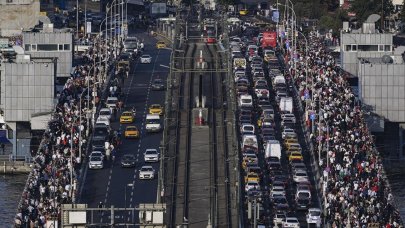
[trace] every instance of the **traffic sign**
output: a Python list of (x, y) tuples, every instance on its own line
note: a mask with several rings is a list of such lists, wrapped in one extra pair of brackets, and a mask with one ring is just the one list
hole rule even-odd
[(317, 119), (316, 118), (316, 114), (315, 113), (311, 113), (310, 115), (310, 119), (313, 120)]

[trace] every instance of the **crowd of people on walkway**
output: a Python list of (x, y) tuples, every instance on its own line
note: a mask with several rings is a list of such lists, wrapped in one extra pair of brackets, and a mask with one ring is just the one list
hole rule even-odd
[[(337, 66), (333, 57), (326, 51), (322, 37), (311, 32), (309, 39), (310, 46), (307, 57), (303, 51), (297, 63), (295, 72), (291, 61), (289, 73), (293, 76), (298, 93), (303, 105), (307, 105), (306, 110), (312, 110), (318, 116), (314, 123), (307, 121), (307, 128), (312, 129), (311, 124), (315, 124), (314, 131), (309, 135), (317, 158), (319, 145), (321, 147), (319, 166), (322, 173), (319, 181), (322, 183), (322, 200), (326, 209), (326, 221), (332, 227), (369, 227), (375, 225), (379, 227), (399, 227), (403, 224), (394, 205), (392, 194), (387, 183), (380, 155), (375, 149), (372, 136), (366, 126), (360, 102), (356, 98), (346, 79), (347, 74)], [(309, 101), (304, 98), (309, 94)]]
[[(33, 151), (32, 157), (34, 161), (32, 165), (32, 171), (29, 177), (20, 202), (15, 220), (15, 227), (43, 227), (48, 221), (59, 221), (61, 214), (61, 204), (73, 202), (77, 192), (77, 178), (79, 174), (82, 160), (86, 155), (86, 150), (89, 134), (89, 129), (92, 125), (86, 116), (87, 110), (92, 110), (94, 105), (98, 104), (101, 93), (100, 89), (102, 84), (101, 77), (104, 73), (104, 68), (97, 65), (93, 66), (94, 62), (89, 60), (105, 60), (105, 55), (103, 50), (104, 44), (99, 42), (99, 40), (92, 38), (94, 46), (85, 52), (82, 56), (82, 65), (77, 66), (72, 72), (71, 76), (64, 85), (63, 90), (58, 92), (58, 102), (48, 126), (49, 127), (45, 132), (38, 151)], [(93, 97), (93, 91), (97, 91), (96, 97)], [(108, 45), (108, 50), (112, 50), (111, 45)], [(90, 91), (86, 90), (90, 87)]]

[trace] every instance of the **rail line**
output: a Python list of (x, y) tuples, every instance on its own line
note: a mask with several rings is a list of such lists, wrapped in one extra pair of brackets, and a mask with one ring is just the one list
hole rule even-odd
[[(211, 97), (212, 110), (211, 111), (211, 121), (212, 125), (211, 127), (212, 153), (211, 165), (213, 174), (211, 178), (214, 187), (211, 195), (212, 197), (212, 207), (214, 218), (213, 217), (214, 226), (223, 227), (232, 227), (231, 219), (228, 182), (229, 182), (229, 176), (227, 158), (227, 153), (228, 147), (227, 143), (224, 106), (223, 105), (226, 94), (226, 90), (224, 90), (223, 83), (224, 78), (222, 73), (214, 73), (210, 73)], [(209, 66), (214, 69), (218, 69), (222, 66), (222, 62), (217, 50), (217, 45), (207, 45), (208, 53), (211, 60)]]

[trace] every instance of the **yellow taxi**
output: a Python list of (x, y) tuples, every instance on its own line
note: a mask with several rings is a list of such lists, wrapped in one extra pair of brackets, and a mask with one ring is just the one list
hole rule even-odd
[(129, 111), (125, 111), (121, 114), (120, 119), (120, 123), (133, 123), (134, 121), (133, 113)]
[(298, 139), (294, 138), (291, 138), (284, 140), (284, 145), (285, 143), (286, 147), (288, 147), (292, 144), (298, 144)]
[(249, 172), (245, 177), (245, 183), (252, 181), (255, 182), (260, 182), (260, 178), (258, 174), (253, 172)]
[(289, 161), (294, 160), (303, 160), (303, 157), (301, 153), (299, 152), (293, 151), (295, 152), (291, 152), (291, 154), (289, 156)]
[(152, 104), (149, 108), (149, 114), (154, 114), (163, 115), (164, 111), (163, 112), (163, 107), (159, 104)]
[(125, 130), (125, 138), (139, 138), (140, 134), (139, 131), (136, 126), (127, 126)]
[(159, 49), (166, 48), (166, 45), (164, 41), (158, 41), (156, 44), (156, 48)]

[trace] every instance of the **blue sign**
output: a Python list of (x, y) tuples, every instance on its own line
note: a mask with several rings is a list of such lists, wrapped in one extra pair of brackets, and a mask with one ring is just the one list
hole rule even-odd
[(310, 118), (312, 121), (316, 119), (316, 117), (315, 113), (311, 113), (310, 116)]
[(304, 92), (304, 95), (305, 99), (309, 99), (310, 98), (309, 93), (310, 92), (306, 89)]
[(278, 10), (274, 10), (272, 13), (272, 18), (273, 22), (274, 22), (278, 23), (279, 21), (279, 11)]

